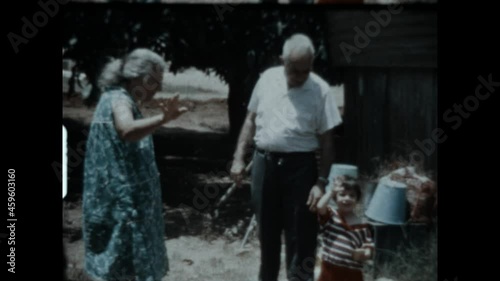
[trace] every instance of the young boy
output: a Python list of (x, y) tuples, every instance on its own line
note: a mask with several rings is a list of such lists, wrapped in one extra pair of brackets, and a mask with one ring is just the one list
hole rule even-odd
[[(372, 258), (374, 250), (372, 239), (372, 233), (368, 224), (364, 224), (360, 218), (354, 213), (354, 209), (361, 198), (361, 189), (359, 183), (352, 178), (347, 176), (339, 176), (335, 182), (332, 190), (326, 193), (320, 200), (317, 205), (319, 222), (323, 227), (323, 250), (321, 270), (319, 281), (363, 281), (363, 262)], [(327, 205), (330, 199), (334, 200), (337, 206), (335, 210)]]

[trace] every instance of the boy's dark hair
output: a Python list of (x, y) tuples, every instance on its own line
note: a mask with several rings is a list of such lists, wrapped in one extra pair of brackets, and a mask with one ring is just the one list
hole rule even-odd
[(334, 182), (333, 193), (332, 199), (333, 197), (334, 201), (339, 191), (338, 188), (344, 188), (345, 190), (349, 190), (354, 191), (354, 192), (356, 196), (356, 201), (359, 202), (361, 198), (362, 194), (361, 191), (361, 187), (357, 179), (354, 178), (350, 176), (344, 175), (337, 177)]

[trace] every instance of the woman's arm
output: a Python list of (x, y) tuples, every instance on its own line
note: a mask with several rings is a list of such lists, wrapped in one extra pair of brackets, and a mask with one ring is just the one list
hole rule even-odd
[(134, 142), (139, 140), (150, 134), (155, 130), (164, 124), (179, 117), (183, 113), (187, 111), (187, 109), (183, 107), (179, 108), (178, 101), (178, 95), (172, 99), (167, 100), (167, 104), (161, 107), (163, 113), (152, 117), (134, 120), (132, 106), (127, 100), (121, 99), (114, 102), (112, 107), (113, 112), (114, 124), (120, 138), (125, 141)]

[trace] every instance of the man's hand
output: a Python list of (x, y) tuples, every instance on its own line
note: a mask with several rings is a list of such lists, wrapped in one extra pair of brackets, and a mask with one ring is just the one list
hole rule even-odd
[(230, 172), (231, 172), (231, 177), (236, 184), (237, 187), (241, 187), (242, 186), (241, 184), (243, 179), (245, 175), (245, 165), (244, 161), (240, 160), (234, 160), (232, 164)]
[(316, 212), (317, 208), (317, 204), (323, 195), (323, 191), (321, 187), (318, 185), (314, 185), (311, 190), (306, 204), (308, 205), (311, 212)]
[(241, 187), (242, 181), (246, 173), (245, 168), (244, 157), (247, 145), (250, 143), (255, 133), (255, 121), (256, 113), (252, 112), (248, 112), (246, 117), (237, 142), (236, 146), (236, 150), (233, 156), (233, 161), (230, 172), (231, 173), (231, 177), (236, 184), (237, 187)]

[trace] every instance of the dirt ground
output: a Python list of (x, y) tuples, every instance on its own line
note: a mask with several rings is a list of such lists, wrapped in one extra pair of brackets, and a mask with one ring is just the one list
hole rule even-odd
[[(202, 190), (209, 184), (218, 184), (218, 199), (227, 189), (231, 183), (227, 175), (223, 173), (226, 164), (225, 160), (215, 159), (202, 160), (173, 158), (167, 155), (158, 162), (162, 175), (168, 183), (163, 191), (169, 199), (164, 200), (165, 239), (171, 270), (162, 280), (189, 281), (256, 280), (260, 260), (255, 228), (250, 234), (244, 246), (241, 246), (252, 215), (248, 202), (249, 189), (236, 191), (220, 209), (220, 214), (218, 220), (212, 220), (207, 216), (213, 209), (214, 200), (210, 200), (211, 205), (205, 209), (197, 211), (189, 205), (192, 201), (194, 187)], [(81, 174), (74, 172), (69, 175), (68, 195), (64, 202), (63, 240), (68, 263), (66, 273), (69, 280), (74, 281), (90, 280), (84, 275), (84, 249), (81, 231), (82, 217), (81, 194)], [(190, 99), (188, 94), (182, 93), (180, 103), (191, 110), (165, 126), (165, 130), (177, 128), (188, 131), (226, 134), (229, 126), (227, 115), (227, 100), (206, 95), (205, 99)], [(91, 122), (94, 109), (85, 107), (79, 95), (69, 98), (63, 97), (63, 120), (74, 122), (86, 128)], [(173, 93), (162, 93), (152, 103), (144, 105), (141, 109), (145, 117), (159, 113), (155, 103), (162, 101)], [(283, 268), (280, 280), (286, 280)]]
[[(164, 205), (166, 229), (165, 243), (170, 265), (170, 272), (161, 280), (190, 281), (254, 281), (258, 280), (258, 270), (260, 262), (260, 253), (256, 227), (252, 228), (246, 241), (244, 237), (247, 232), (250, 218), (249, 214), (238, 215), (242, 218), (232, 225), (226, 223), (223, 219), (213, 221), (207, 218), (206, 214), (200, 214), (185, 206), (174, 208)], [(71, 202), (67, 200), (64, 205), (63, 218), (63, 243), (66, 251), (67, 261), (66, 275), (69, 281), (94, 281), (86, 276), (84, 272), (84, 246), (81, 234), (82, 208), (81, 200)], [(286, 281), (285, 264), (285, 248), (282, 246), (281, 262), (281, 268), (278, 281)], [(315, 277), (319, 277), (320, 269), (320, 261), (318, 257), (315, 268)], [(374, 281), (368, 269), (365, 273), (365, 281)], [(221, 217), (229, 213), (234, 213), (234, 210), (227, 210)]]
[[(227, 100), (221, 92), (207, 91), (189, 92), (194, 89), (176, 85), (175, 90), (157, 94), (152, 102), (141, 106), (141, 111), (146, 117), (161, 113), (156, 104), (174, 95), (177, 90), (181, 89), (180, 99), (181, 105), (188, 107), (189, 111), (177, 119), (167, 124), (155, 133), (155, 147), (157, 155), (157, 162), (161, 175), (164, 209), (165, 231), (165, 240), (171, 271), (161, 280), (190, 281), (219, 281), (223, 280), (252, 281), (257, 280), (260, 257), (259, 245), (255, 227), (244, 245), (242, 244), (253, 214), (249, 205), (250, 193), (247, 180), (246, 187), (235, 192), (219, 209), (219, 218), (213, 219), (208, 215), (213, 213), (215, 203), (227, 190), (232, 183), (228, 176), (228, 156), (206, 153), (227, 145), (215, 137), (227, 135), (229, 128)], [(68, 175), (68, 194), (64, 204), (63, 239), (67, 260), (66, 275), (70, 281), (85, 281), (89, 280), (84, 273), (84, 250), (82, 238), (82, 208), (81, 203), (82, 165), (76, 165)], [(88, 129), (95, 108), (83, 106), (82, 98), (78, 95), (71, 97), (63, 96), (63, 124), (72, 126), (69, 135)], [(210, 186), (216, 186), (217, 195), (209, 200), (208, 206), (202, 210), (192, 208), (196, 190), (203, 192)], [(192, 147), (205, 151), (204, 156), (194, 157), (185, 155), (187, 148), (173, 156), (173, 150), (163, 149), (173, 147), (178, 151), (181, 145), (190, 148), (187, 144), (194, 139)], [(285, 256), (283, 247), (280, 281), (286, 280), (285, 271)], [(317, 261), (315, 272), (318, 277), (319, 269)], [(364, 280), (371, 281), (371, 277), (368, 273)], [(81, 145), (76, 139), (73, 144)], [(194, 90), (202, 88), (198, 85)]]
[[(253, 230), (246, 244), (242, 247), (242, 235), (245, 231), (247, 224), (240, 228), (236, 227), (219, 236), (208, 228), (201, 235), (182, 235), (175, 237), (165, 237), (165, 244), (167, 248), (171, 271), (161, 280), (192, 281), (202, 281), (239, 280), (243, 281), (257, 280), (257, 274), (259, 263), (259, 256), (258, 243)], [(75, 281), (87, 280), (83, 272), (84, 252), (83, 242), (81, 238), (81, 202), (66, 203), (64, 211), (64, 245), (67, 253), (68, 265), (66, 273), (69, 280)], [(171, 215), (166, 215), (166, 220), (175, 219), (175, 213), (182, 213), (180, 209), (169, 209)], [(170, 226), (183, 228), (187, 226), (178, 224)], [(284, 271), (282, 270), (280, 280), (284, 280)]]
[[(250, 232), (245, 244), (242, 244), (253, 214), (249, 204), (249, 181), (245, 182), (246, 187), (235, 192), (219, 209), (219, 217), (215, 220), (210, 219), (216, 200), (222, 197), (232, 183), (227, 175), (227, 159), (205, 159), (164, 155), (158, 157), (158, 165), (161, 172), (163, 190), (164, 198), (165, 244), (167, 248), (171, 271), (161, 280), (190, 281), (218, 281), (225, 280), (252, 281), (257, 280), (260, 257), (259, 245), (255, 228)], [(164, 126), (165, 135), (159, 134), (159, 141), (155, 141), (155, 146), (165, 145), (168, 132), (168, 138), (175, 138), (175, 128), (199, 133), (224, 134), (228, 132), (229, 124), (227, 116), (227, 99), (210, 97), (191, 99), (189, 94), (183, 93), (181, 97), (181, 104), (191, 109), (178, 119)], [(68, 195), (65, 199), (63, 229), (63, 240), (68, 263), (66, 273), (69, 281), (90, 281), (84, 274), (84, 249), (81, 231), (82, 217), (81, 194), (81, 174), (77, 173), (79, 166), (69, 176)], [(88, 127), (92, 119), (93, 109), (85, 106), (79, 96), (63, 97), (63, 121), (77, 123), (80, 128)], [(196, 211), (192, 206), (195, 188), (202, 191), (209, 185), (217, 185), (217, 195), (205, 209)], [(143, 114), (148, 116), (160, 113), (155, 104), (174, 94), (164, 93), (150, 103), (141, 107)], [(286, 280), (285, 269), (285, 252), (283, 247), (280, 281)], [(320, 267), (316, 267), (316, 277)]]

